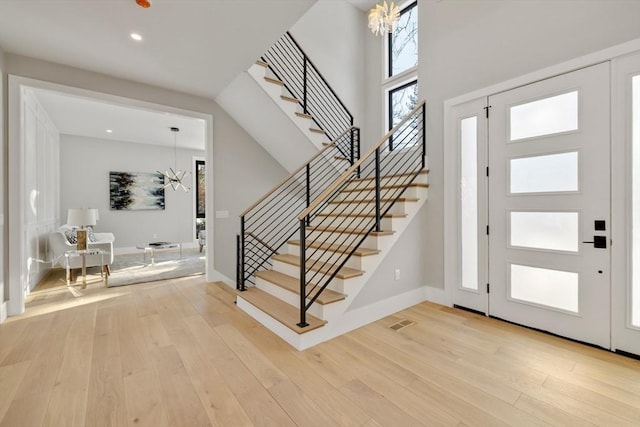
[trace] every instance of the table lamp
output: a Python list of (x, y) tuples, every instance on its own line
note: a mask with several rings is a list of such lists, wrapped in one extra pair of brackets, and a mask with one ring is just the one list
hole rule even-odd
[(88, 226), (94, 226), (96, 223), (96, 215), (97, 209), (88, 209), (72, 208), (68, 210), (67, 225), (81, 227), (76, 232), (77, 241), (76, 245), (78, 250), (87, 250), (87, 235), (85, 227)]

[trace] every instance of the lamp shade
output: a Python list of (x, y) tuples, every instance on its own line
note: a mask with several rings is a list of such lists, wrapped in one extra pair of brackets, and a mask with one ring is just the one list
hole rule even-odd
[(85, 209), (73, 208), (68, 210), (67, 224), (73, 226), (77, 226), (81, 227), (88, 226), (92, 226), (96, 224), (96, 214), (95, 209)]

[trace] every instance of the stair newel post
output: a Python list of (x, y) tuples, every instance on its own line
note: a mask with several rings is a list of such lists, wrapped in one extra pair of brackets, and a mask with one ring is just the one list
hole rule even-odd
[(239, 264), (238, 269), (239, 279), (237, 282), (237, 289), (241, 291), (245, 291), (246, 289), (244, 280), (245, 278), (245, 221), (245, 217), (241, 216), (240, 234), (238, 237), (239, 258), (238, 260)]
[(306, 252), (306, 224), (308, 221), (308, 215), (307, 218), (300, 220), (300, 321), (297, 325), (302, 328), (310, 325), (306, 321)]
[[(310, 207), (309, 206), (311, 202), (311, 178), (310, 163), (307, 163), (306, 168), (306, 207)], [(307, 226), (310, 224), (310, 216), (307, 216), (305, 221)]]
[(241, 243), (240, 234), (237, 234), (236, 237), (236, 289), (238, 290), (240, 289), (241, 277)]
[(381, 221), (380, 214), (381, 210), (380, 189), (380, 148), (378, 147), (375, 151), (375, 231), (380, 233), (381, 229), (380, 223)]
[(425, 105), (422, 105), (421, 111), (422, 131), (422, 168), (424, 169), (426, 166), (426, 110)]

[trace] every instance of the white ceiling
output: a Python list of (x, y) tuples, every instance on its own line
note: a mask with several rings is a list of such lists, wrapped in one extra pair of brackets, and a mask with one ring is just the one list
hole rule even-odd
[[(316, 0), (152, 0), (152, 8), (144, 9), (136, 5), (135, 0), (0, 0), (0, 46), (6, 52), (28, 56), (213, 99), (236, 75), (245, 70), (283, 33), (299, 19)], [(172, 125), (182, 128), (177, 140), (195, 148), (195, 140), (200, 138), (199, 148), (204, 149), (204, 123), (200, 120), (140, 109), (43, 91), (38, 91), (37, 96), (62, 133), (142, 143), (173, 143), (173, 134), (167, 129)], [(133, 31), (141, 34), (144, 41), (136, 42), (129, 37)], [(115, 131), (110, 135), (106, 134), (107, 127)]]

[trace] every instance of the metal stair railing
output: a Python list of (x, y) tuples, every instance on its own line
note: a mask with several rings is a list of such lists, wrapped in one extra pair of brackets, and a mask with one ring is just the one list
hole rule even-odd
[(423, 100), (372, 148), (329, 186), (298, 215), (300, 240), (300, 327), (308, 326), (306, 319), (307, 311), (369, 235), (382, 231), (381, 221), (426, 165), (425, 103)]
[(289, 32), (287, 32), (263, 54), (262, 59), (277, 78), (283, 82), (285, 87), (299, 102), (305, 114), (310, 114), (318, 127), (326, 132), (329, 140), (335, 140), (346, 129), (353, 126), (353, 116)]
[(299, 225), (296, 215), (303, 210), (350, 166), (356, 162), (360, 155), (360, 130), (355, 127), (350, 127), (320, 151), (310, 160), (295, 171), (243, 212), (241, 213), (240, 233), (237, 237), (237, 259), (236, 286), (238, 290), (245, 291), (247, 284), (255, 284), (255, 274), (258, 270), (271, 268), (270, 258), (279, 252), (289, 239), (297, 233)]

